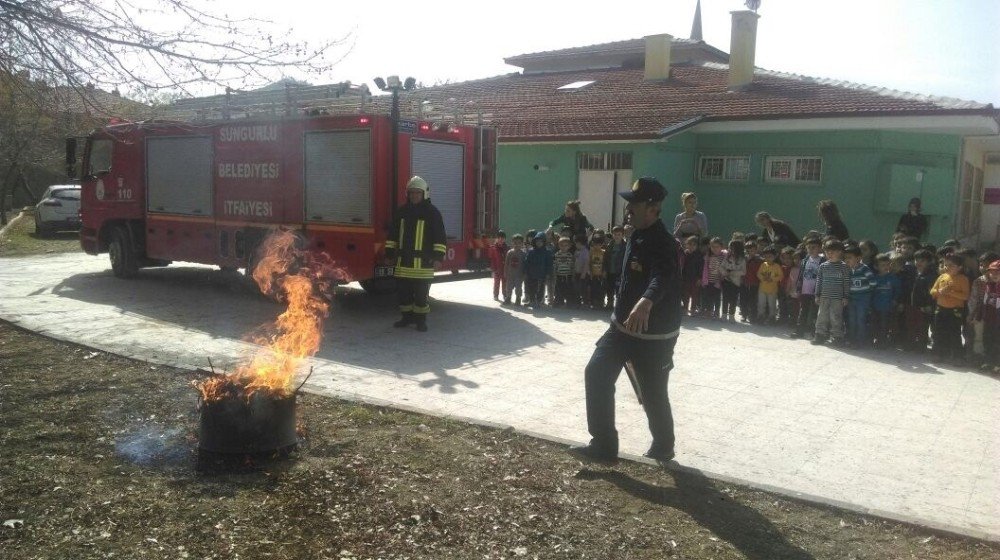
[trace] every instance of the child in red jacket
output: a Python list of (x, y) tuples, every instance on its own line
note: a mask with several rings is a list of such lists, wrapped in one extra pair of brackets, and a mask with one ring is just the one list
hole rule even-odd
[(1000, 374), (1000, 259), (988, 265), (985, 276), (987, 280), (983, 290), (982, 301), (978, 307), (975, 319), (983, 323), (983, 338), (985, 354), (984, 361), (979, 368), (983, 370), (992, 370), (992, 373)]
[[(504, 282), (505, 277), (504, 272), (504, 260), (510, 248), (506, 243), (506, 235), (504, 231), (500, 230), (497, 235), (494, 245), (491, 246), (488, 254), (490, 263), (490, 267), (493, 275), (493, 299), (498, 302), (500, 298), (501, 286)], [(507, 293), (505, 288), (504, 293)]]

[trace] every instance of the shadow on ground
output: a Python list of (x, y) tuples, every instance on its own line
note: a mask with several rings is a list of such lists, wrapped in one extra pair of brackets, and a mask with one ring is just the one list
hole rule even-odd
[[(892, 364), (902, 371), (919, 374), (936, 374), (940, 375), (945, 373), (930, 363), (931, 355), (924, 353), (907, 352), (896, 350), (883, 350), (852, 348), (839, 348), (840, 352), (854, 356)], [(716, 320), (700, 317), (685, 317), (683, 323), (684, 329), (694, 331), (703, 330), (717, 332), (728, 332), (740, 334), (747, 334), (764, 338), (788, 338), (790, 329), (787, 325), (764, 325)], [(800, 343), (808, 346), (810, 342), (806, 339), (800, 339)]]
[[(513, 314), (490, 308), (448, 301), (431, 301), (430, 333), (419, 333), (412, 329), (394, 329), (391, 324), (399, 317), (394, 295), (373, 296), (353, 287), (337, 288), (325, 328), (323, 344), (316, 358), (398, 376), (420, 376), (419, 386), (447, 393), (479, 388), (477, 383), (454, 374), (456, 370), (475, 368), (481, 363), (520, 356), (528, 348), (557, 342), (521, 314)], [(240, 340), (255, 328), (272, 320), (283, 311), (283, 306), (255, 293), (241, 276), (205, 267), (173, 267), (143, 270), (136, 280), (120, 280), (108, 271), (76, 274), (66, 278), (51, 289), (54, 295), (92, 304), (110, 306), (125, 314), (134, 314), (189, 330), (205, 333), (213, 338)]]
[(584, 469), (577, 474), (578, 478), (589, 480), (603, 480), (612, 484), (629, 494), (651, 504), (675, 509), (685, 512), (700, 526), (709, 530), (719, 538), (731, 544), (750, 560), (813, 560), (813, 556), (788, 541), (771, 521), (754, 509), (738, 502), (718, 490), (710, 479), (695, 469), (684, 468), (671, 470), (676, 487), (661, 487), (634, 478), (622, 472)]

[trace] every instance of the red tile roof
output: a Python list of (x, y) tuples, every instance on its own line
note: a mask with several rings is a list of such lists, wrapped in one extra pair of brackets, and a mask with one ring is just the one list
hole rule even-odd
[[(503, 62), (515, 66), (519, 66), (523, 63), (535, 60), (548, 60), (598, 54), (636, 54), (643, 55), (645, 51), (645, 38), (639, 38), (584, 46), (522, 54), (505, 58)], [(683, 38), (673, 37), (671, 42), (675, 48), (685, 48), (700, 49), (716, 55), (723, 60), (728, 60), (728, 54), (702, 41)]]
[[(455, 113), (453, 106), (461, 105), (460, 112), (467, 114), (482, 111), (499, 130), (500, 139), (508, 141), (527, 140), (656, 138), (661, 130), (696, 117), (709, 121), (814, 117), (967, 114), (1000, 116), (992, 105), (885, 90), (844, 82), (822, 80), (758, 70), (753, 85), (742, 92), (728, 91), (728, 67), (721, 64), (674, 65), (670, 80), (663, 82), (645, 82), (642, 69), (608, 69), (526, 74), (512, 74), (422, 89), (403, 95), (405, 106), (428, 100), (437, 112), (447, 115)], [(574, 91), (557, 91), (558, 87), (574, 82), (588, 80), (595, 83)]]

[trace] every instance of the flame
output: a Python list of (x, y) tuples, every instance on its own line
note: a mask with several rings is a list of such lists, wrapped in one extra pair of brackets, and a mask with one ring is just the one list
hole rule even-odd
[(264, 241), (258, 250), (258, 260), (251, 274), (263, 293), (276, 296), (279, 300), (287, 302), (287, 309), (273, 322), (257, 329), (246, 338), (260, 347), (248, 361), (229, 374), (216, 376), (196, 385), (204, 401), (211, 402), (238, 395), (248, 398), (259, 390), (280, 398), (289, 396), (293, 393), (292, 382), (299, 365), (305, 359), (314, 355), (320, 347), (323, 323), (329, 312), (329, 305), (324, 296), (335, 281), (348, 281), (347, 274), (332, 261), (326, 253), (315, 253), (298, 249), (299, 238), (290, 230), (274, 230)]

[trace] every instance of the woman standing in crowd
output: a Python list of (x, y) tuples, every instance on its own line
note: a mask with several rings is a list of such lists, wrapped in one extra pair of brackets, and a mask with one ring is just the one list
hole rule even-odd
[(817, 207), (818, 212), (826, 227), (826, 235), (834, 237), (842, 241), (846, 241), (849, 237), (848, 229), (842, 220), (837, 206), (833, 200), (828, 199), (820, 201)]
[(774, 245), (779, 248), (786, 246), (790, 246), (795, 247), (799, 245), (800, 239), (786, 222), (772, 218), (769, 213), (761, 211), (755, 215), (755, 222), (762, 228), (761, 237), (764, 245)]
[(706, 215), (702, 212), (697, 210), (698, 200), (697, 195), (692, 192), (688, 192), (681, 195), (681, 201), (685, 210), (675, 216), (673, 231), (674, 236), (680, 239), (685, 239), (693, 235), (705, 239), (708, 235), (708, 227)]
[(928, 230), (928, 220), (926, 215), (921, 214), (921, 199), (918, 197), (913, 197), (909, 202), (907, 213), (901, 216), (898, 223), (895, 231), (918, 239), (922, 239)]
[(563, 214), (554, 220), (549, 224), (549, 228), (559, 234), (561, 234), (563, 228), (569, 228), (571, 231), (570, 238), (574, 239), (581, 235), (588, 239), (593, 228), (586, 216), (582, 214), (579, 200), (571, 200), (566, 203)]

